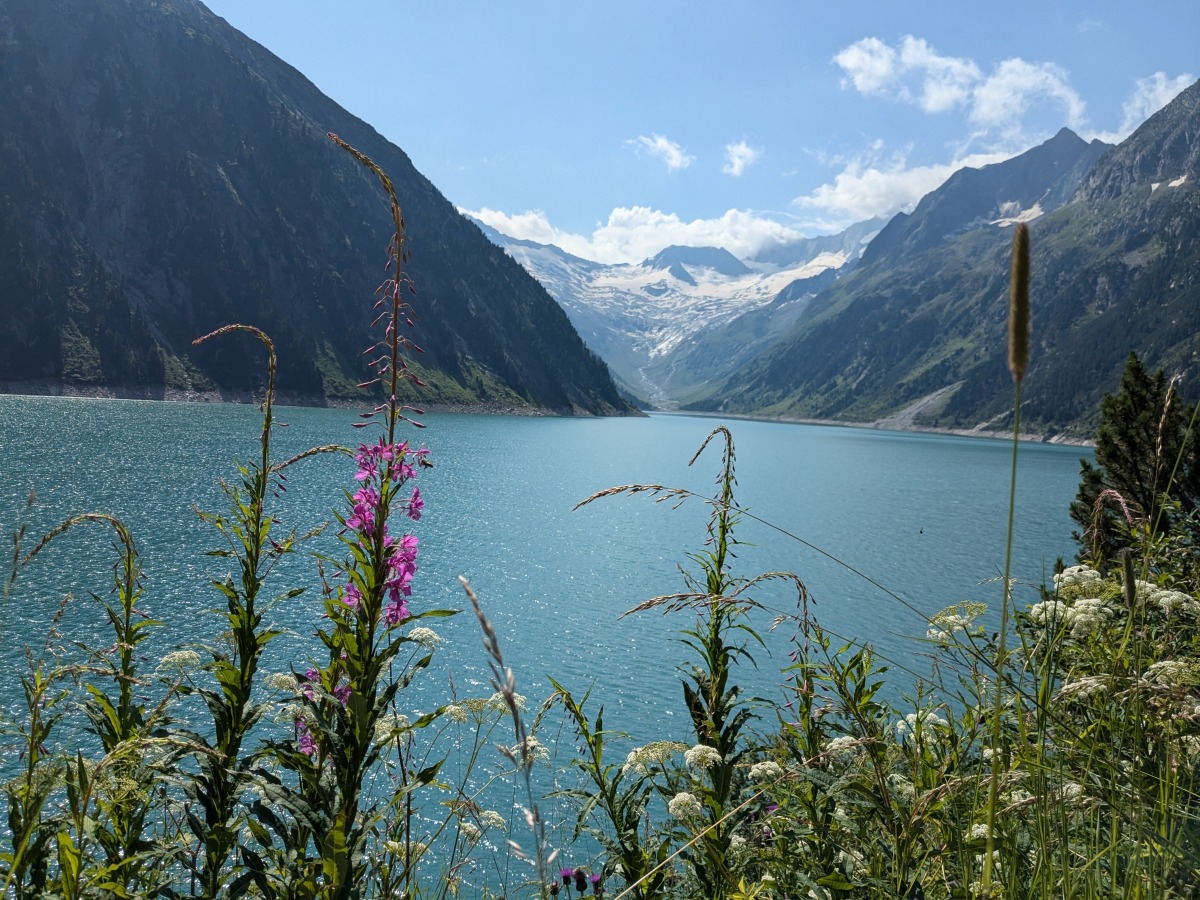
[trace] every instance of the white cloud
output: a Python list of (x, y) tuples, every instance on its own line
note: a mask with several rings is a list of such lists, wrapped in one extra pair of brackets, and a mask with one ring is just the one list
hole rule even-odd
[(553, 244), (574, 255), (604, 263), (636, 263), (653, 256), (666, 247), (672, 245), (723, 247), (738, 257), (747, 257), (770, 245), (797, 239), (805, 235), (795, 229), (751, 211), (731, 209), (719, 217), (686, 221), (675, 214), (640, 206), (614, 208), (605, 223), (598, 224), (590, 236), (568, 233), (555, 228), (541, 211), (528, 212), (511, 216), (495, 210), (461, 211), (514, 238)]
[(1128, 135), (1152, 115), (1161, 109), (1195, 81), (1195, 76), (1189, 73), (1185, 73), (1173, 79), (1167, 77), (1165, 73), (1160, 71), (1150, 77), (1138, 80), (1132, 95), (1123, 106), (1123, 120), (1119, 134), (1121, 139)]
[(640, 134), (636, 139), (627, 140), (625, 145), (633, 147), (638, 152), (644, 149), (652, 155), (663, 160), (671, 171), (686, 168), (694, 161), (694, 157), (688, 155), (682, 146), (661, 135), (655, 134), (649, 137)]
[(907, 36), (901, 41), (900, 59), (904, 70), (918, 72), (922, 79), (921, 90), (917, 102), (924, 111), (932, 113), (948, 111), (969, 101), (972, 86), (981, 79), (981, 72), (973, 61), (939, 55), (922, 39)]
[(1034, 106), (1045, 102), (1063, 107), (1067, 124), (1076, 130), (1084, 124), (1085, 103), (1069, 84), (1066, 73), (1054, 63), (1033, 63), (1017, 58), (1005, 60), (986, 75), (972, 59), (941, 55), (923, 39), (907, 35), (895, 49), (874, 37), (864, 38), (841, 51), (832, 59), (848, 75), (848, 82), (861, 92), (913, 104), (928, 113), (944, 113), (964, 107), (971, 123), (984, 133), (1009, 141), (1020, 140), (1023, 133), (1023, 119)]
[(994, 72), (981, 82), (973, 91), (970, 118), (973, 123), (989, 129), (995, 129), (1006, 135), (1019, 135), (1022, 129), (1021, 120), (1035, 103), (1044, 99), (1061, 105), (1065, 110), (1067, 126), (1078, 129), (1084, 124), (1085, 103), (1068, 84), (1066, 74), (1059, 66), (1049, 63), (1030, 63), (1017, 58), (1002, 61)]
[(744, 140), (729, 144), (725, 146), (726, 161), (722, 168), (722, 172), (739, 178), (748, 166), (756, 162), (761, 157), (761, 150), (749, 146)]
[(909, 167), (903, 154), (884, 161), (869, 159), (850, 162), (833, 180), (794, 200), (793, 205), (812, 212), (812, 217), (807, 224), (825, 231), (833, 231), (876, 216), (890, 216), (900, 211), (910, 211), (923, 196), (941, 185), (954, 172), (964, 167), (979, 167), (1004, 160), (1013, 154), (1007, 152), (968, 155), (948, 163)]
[(856, 89), (863, 93), (872, 94), (882, 93), (893, 81), (897, 76), (896, 59), (896, 52), (877, 38), (869, 37), (860, 40), (842, 50), (834, 57), (834, 61), (843, 68)]

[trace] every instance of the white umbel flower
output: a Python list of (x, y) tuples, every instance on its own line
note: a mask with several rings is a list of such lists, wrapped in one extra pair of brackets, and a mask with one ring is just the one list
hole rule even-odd
[(707, 770), (722, 762), (722, 756), (716, 749), (707, 745), (698, 744), (686, 751), (684, 755), (685, 764), (690, 768)]
[(674, 819), (684, 821), (701, 817), (702, 807), (699, 801), (693, 794), (686, 792), (679, 792), (668, 803), (668, 812)]

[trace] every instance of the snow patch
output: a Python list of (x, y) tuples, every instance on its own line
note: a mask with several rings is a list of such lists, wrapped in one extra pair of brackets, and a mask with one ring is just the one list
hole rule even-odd
[(1000, 217), (990, 221), (990, 224), (1002, 227), (1014, 226), (1020, 223), (1033, 221), (1045, 213), (1038, 202), (1028, 209), (1021, 209), (1019, 201), (1010, 201), (1000, 204), (998, 210)]

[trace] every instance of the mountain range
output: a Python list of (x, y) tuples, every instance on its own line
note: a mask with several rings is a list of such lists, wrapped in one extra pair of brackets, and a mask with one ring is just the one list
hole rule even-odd
[(1127, 353), (1137, 351), (1149, 365), (1180, 375), (1184, 392), (1193, 394), (1200, 369), (1200, 127), (1200, 82), (1188, 88), (1117, 146), (1082, 139), (1067, 129), (1017, 157), (978, 169), (964, 168), (922, 199), (911, 212), (857, 226), (837, 236), (775, 248), (742, 261), (714, 248), (673, 248), (637, 266), (600, 266), (547, 247), (488, 233), (542, 281), (627, 389), (660, 407), (707, 412), (982, 433), (1012, 428), (1013, 390), (1005, 359), (1008, 263), (1013, 224), (1028, 222), (1032, 243), (1033, 354), (1022, 392), (1023, 428), (1052, 439), (1092, 435), (1102, 395), (1117, 386)]
[(585, 346), (561, 309), (532, 277), (461, 216), (397, 147), (331, 101), (303, 76), (193, 0), (0, 0), (0, 325), (0, 385), (10, 390), (97, 392), (152, 397), (204, 392), (235, 398), (262, 387), (264, 359), (234, 338), (193, 347), (193, 339), (233, 321), (260, 326), (278, 347), (280, 394), (307, 402), (368, 398), (358, 385), (369, 377), (362, 353), (372, 341), (374, 291), (384, 277), (391, 225), (388, 203), (374, 175), (328, 139), (333, 131), (389, 172), (403, 206), (412, 257), (406, 271), (415, 285), (413, 340), (422, 350), (409, 365), (428, 387), (406, 389), (408, 401), (601, 414), (632, 412), (600, 358)]
[[(871, 220), (834, 235), (774, 245), (743, 261), (721, 248), (671, 246), (638, 264), (607, 265), (576, 257), (557, 247), (511, 238), (479, 222), (482, 231), (530, 271), (564, 308), (586, 342), (608, 363), (616, 381), (630, 394), (653, 407), (674, 408), (680, 395), (698, 383), (680, 362), (699, 341), (739, 321), (729, 340), (730, 355), (721, 359), (723, 369), (732, 370), (738, 358), (754, 349), (743, 319), (753, 312), (757, 330), (767, 335), (780, 332), (811, 297), (837, 271), (857, 261), (871, 236), (883, 226), (883, 220)], [(711, 368), (698, 381), (713, 377)]]
[(1022, 420), (1030, 432), (1053, 437), (1090, 436), (1102, 393), (1115, 387), (1128, 352), (1178, 375), (1187, 394), (1200, 374), (1196, 334), (1200, 308), (1200, 83), (1187, 89), (1115, 147), (1067, 131), (1005, 163), (958, 172), (906, 213), (856, 225), (839, 234), (778, 243), (742, 259), (722, 248), (670, 246), (638, 264), (603, 265), (550, 246), (508, 238), (462, 216), (394, 145), (320, 93), (307, 79), (193, 0), (0, 0), (0, 390), (242, 398), (262, 389), (263, 360), (232, 339), (193, 347), (192, 339), (233, 321), (256, 325), (275, 337), (281, 393), (299, 402), (370, 401), (362, 352), (372, 340), (373, 294), (383, 276), (391, 224), (385, 197), (373, 175), (328, 139), (334, 131), (390, 173), (405, 211), (415, 287), (412, 369), (428, 386), (407, 389), (405, 401), (592, 414), (629, 414), (629, 396), (652, 408), (977, 432), (1001, 431), (1013, 420), (1013, 391), (1004, 361), (1009, 242), (1015, 222), (1029, 222), (1033, 249), (1034, 352), (1023, 388)]

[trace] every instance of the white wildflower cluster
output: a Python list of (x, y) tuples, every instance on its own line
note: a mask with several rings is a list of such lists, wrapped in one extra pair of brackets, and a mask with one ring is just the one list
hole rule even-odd
[(484, 828), (491, 829), (506, 830), (507, 824), (502, 815), (496, 811), (488, 809), (481, 811), (478, 818), (480, 823)]
[(904, 719), (897, 721), (896, 726), (897, 735), (903, 739), (909, 734), (916, 735), (919, 730), (926, 733), (933, 729), (943, 729), (948, 727), (948, 722), (930, 709), (926, 709), (907, 714)]
[(836, 756), (844, 756), (852, 754), (856, 751), (860, 742), (856, 737), (849, 735), (844, 735), (831, 739), (825, 746), (825, 753)]
[(1066, 621), (1071, 630), (1071, 636), (1077, 640), (1084, 640), (1107, 625), (1114, 615), (1114, 611), (1104, 600), (1096, 598), (1084, 598), (1075, 601), (1070, 607), (1067, 614)]
[(534, 760), (548, 760), (550, 755), (548, 750), (535, 736), (527, 735), (524, 741), (524, 746), (517, 744), (510, 748), (510, 752), (515, 759), (522, 761), (527, 758)]
[(1185, 617), (1194, 618), (1200, 615), (1200, 604), (1192, 596), (1180, 591), (1162, 588), (1142, 582), (1137, 582), (1137, 597), (1147, 605), (1156, 608), (1164, 615), (1168, 617)]
[(702, 815), (702, 807), (699, 801), (693, 794), (686, 792), (679, 792), (668, 803), (668, 813), (674, 818), (681, 821), (698, 818)]
[(1068, 604), (1062, 601), (1052, 599), (1034, 605), (1029, 611), (1030, 620), (1040, 626), (1053, 628), (1067, 618)]
[(940, 612), (930, 620), (927, 637), (930, 640), (945, 644), (959, 634), (978, 637), (984, 633), (983, 626), (975, 624), (977, 619), (986, 612), (986, 604), (971, 602), (964, 602), (948, 608)]
[(197, 652), (189, 650), (180, 650), (164, 654), (158, 665), (158, 670), (175, 672), (181, 674), (198, 668), (202, 660)]
[(406, 857), (414, 862), (428, 851), (428, 845), (420, 841), (410, 841), (407, 846), (401, 841), (389, 840), (384, 842), (384, 849), (388, 852), (399, 857)]
[(294, 674), (283, 672), (271, 674), (266, 680), (267, 686), (271, 688), (282, 692), (296, 694), (299, 690), (299, 684)]
[(964, 840), (969, 842), (975, 840), (984, 840), (988, 837), (989, 829), (985, 823), (978, 823), (972, 825), (964, 834)]
[(1143, 681), (1153, 684), (1176, 686), (1181, 686), (1195, 683), (1200, 672), (1197, 672), (1197, 667), (1187, 662), (1179, 660), (1163, 660), (1150, 665), (1142, 676)]
[(292, 726), (301, 721), (307, 721), (306, 718), (308, 711), (305, 707), (297, 703), (286, 703), (277, 707), (272, 717), (272, 721), (277, 724)]
[(626, 761), (622, 769), (623, 773), (633, 772), (639, 775), (649, 775), (649, 767), (655, 765), (662, 765), (675, 754), (687, 750), (686, 745), (677, 742), (667, 741), (656, 741), (641, 747), (635, 748), (628, 753)]
[(402, 714), (388, 713), (379, 717), (376, 721), (373, 734), (376, 743), (384, 743), (398, 736), (406, 730), (410, 724), (409, 718)]
[(427, 627), (414, 627), (408, 632), (407, 637), (411, 640), (427, 650), (433, 650), (440, 644), (442, 639), (434, 630)]
[(468, 720), (468, 710), (462, 705), (457, 703), (453, 703), (446, 706), (443, 711), (443, 715), (450, 721), (456, 724), (465, 724)]
[(1089, 589), (1100, 585), (1103, 579), (1099, 572), (1087, 566), (1077, 565), (1065, 569), (1052, 577), (1058, 592), (1068, 588), (1080, 588)]
[[(507, 712), (511, 710), (503, 692), (496, 692), (488, 699), (487, 704), (489, 709)], [(513, 701), (518, 711), (525, 711), (527, 707), (527, 700), (523, 695), (517, 694), (512, 694)]]
[(730, 848), (735, 851), (739, 851), (745, 849), (747, 842), (745, 837), (741, 835), (735, 834), (730, 837)]
[(698, 744), (684, 752), (685, 763), (689, 768), (705, 770), (710, 769), (722, 762), (722, 756), (716, 748), (706, 745)]
[[(487, 715), (507, 715), (511, 712), (503, 693), (497, 692), (486, 698), (468, 698), (459, 700), (454, 704), (462, 709), (464, 715), (473, 716), (480, 720)], [(526, 711), (527, 701), (523, 695), (514, 694), (514, 700), (518, 711)]]
[(1109, 688), (1111, 681), (1110, 676), (1086, 676), (1074, 681), (1068, 682), (1061, 687), (1055, 697), (1056, 700), (1063, 700), (1077, 702), (1082, 702)]
[(751, 767), (749, 775), (752, 782), (759, 783), (776, 781), (781, 778), (783, 774), (783, 770), (779, 763), (771, 760), (767, 760), (755, 764)]
[(460, 823), (460, 829), (464, 838), (468, 843), (473, 844), (477, 842), (482, 834), (480, 828), (473, 823), (468, 821), (464, 821)]

